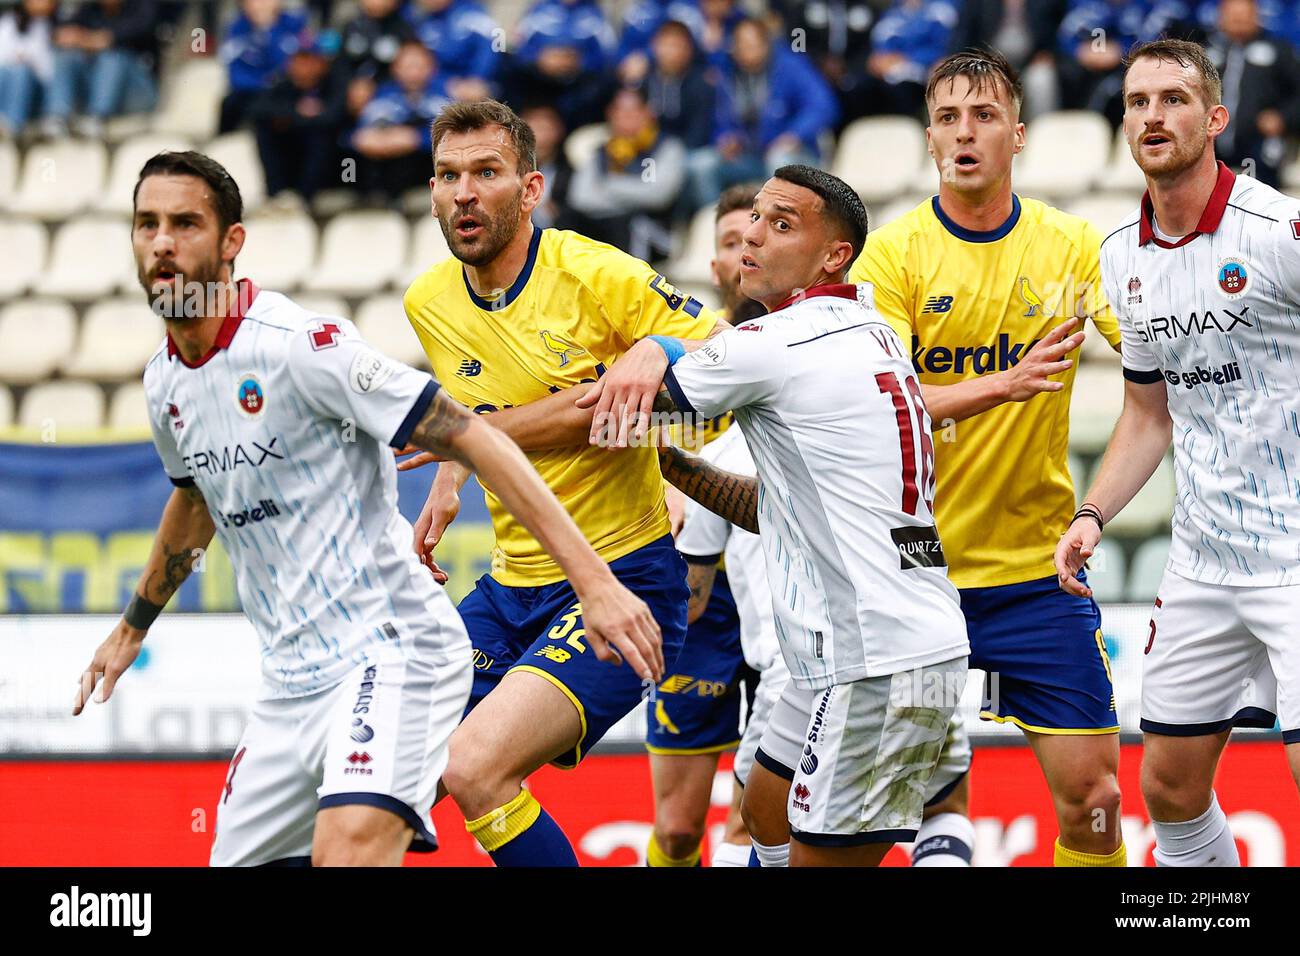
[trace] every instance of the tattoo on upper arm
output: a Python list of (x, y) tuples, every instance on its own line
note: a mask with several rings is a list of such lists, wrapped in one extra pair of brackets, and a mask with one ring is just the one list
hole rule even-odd
[(472, 413), (449, 396), (444, 389), (439, 389), (422, 418), (416, 426), (410, 438), (411, 443), (446, 458), (468, 465), (468, 461), (454, 448), (455, 440), (470, 426)]
[(751, 476), (742, 476), (721, 469), (697, 457), (687, 455), (676, 448), (667, 448), (660, 451), (660, 464), (664, 478), (694, 500), (734, 524), (753, 533), (759, 533), (757, 516), (758, 478)]
[(206, 502), (201, 490), (195, 485), (188, 485), (180, 489), (186, 496), (191, 504), (198, 506), (206, 507)]

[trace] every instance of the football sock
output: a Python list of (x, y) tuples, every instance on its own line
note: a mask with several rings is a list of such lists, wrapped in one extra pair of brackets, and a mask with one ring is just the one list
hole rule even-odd
[(1156, 840), (1154, 857), (1157, 866), (1235, 867), (1241, 865), (1238, 851), (1226, 817), (1217, 800), (1217, 796), (1212, 793), (1210, 806), (1203, 814), (1192, 820), (1184, 822), (1167, 822), (1153, 821)]
[(477, 819), (466, 822), (466, 828), (499, 867), (579, 866), (576, 856), (565, 834), (527, 789), (521, 790), (520, 794), (506, 804)]
[(657, 868), (680, 867), (696, 867), (701, 865), (701, 847), (697, 844), (693, 851), (684, 858), (674, 858), (669, 856), (660, 846), (653, 832), (652, 832), (649, 839), (647, 851), (646, 866)]
[(789, 867), (790, 844), (786, 843), (776, 846), (766, 846), (754, 841), (753, 846), (759, 862), (759, 866), (767, 868), (776, 867)]
[(748, 867), (753, 847), (725, 842), (720, 842), (713, 851), (711, 862), (712, 867)]
[(1063, 846), (1058, 837), (1054, 846), (1054, 867), (1127, 867), (1126, 848), (1122, 841), (1116, 850), (1108, 854), (1093, 854), (1067, 848)]
[(911, 857), (911, 866), (916, 867), (970, 867), (972, 858), (974, 838), (973, 824), (964, 814), (950, 812), (938, 814), (923, 821), (917, 835)]

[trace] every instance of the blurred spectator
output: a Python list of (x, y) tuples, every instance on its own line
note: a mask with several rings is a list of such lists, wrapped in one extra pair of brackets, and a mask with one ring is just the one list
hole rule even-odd
[(524, 15), (518, 24), (515, 54), (519, 61), (535, 68), (544, 75), (569, 74), (572, 70), (568, 63), (568, 54), (561, 63), (557, 51), (572, 50), (576, 52), (579, 72), (591, 74), (602, 73), (613, 66), (612, 60), (616, 51), (616, 36), (596, 0), (538, 0)]
[(358, 125), (351, 138), (351, 145), (362, 158), (359, 180), (372, 199), (380, 195), (385, 202), (397, 201), (405, 190), (427, 183), (431, 173), (431, 124), (448, 101), (432, 53), (415, 39), (401, 45), (391, 68), (391, 80), (380, 86), (362, 113)]
[[(613, 73), (604, 66), (605, 58), (593, 41), (602, 29), (612, 36), (603, 20), (597, 25), (590, 16), (599, 12), (589, 0), (581, 0), (571, 5), (554, 0), (544, 0), (527, 15), (533, 22), (522, 35), (528, 36), (527, 44), (509, 60), (502, 80), (504, 99), (517, 107), (544, 102), (554, 104), (569, 130), (600, 121), (613, 89)], [(562, 32), (568, 26), (579, 32), (569, 35)], [(571, 15), (563, 13), (571, 7), (578, 8)]]
[(485, 98), (491, 94), (490, 84), (496, 74), (498, 62), (504, 51), (504, 45), (497, 38), (501, 37), (500, 28), (478, 0), (410, 0), (405, 10), (405, 16), (413, 27), (420, 42), (433, 52), (449, 93), (454, 99), (471, 100)]
[(338, 141), (346, 116), (346, 77), (342, 68), (333, 59), (322, 38), (305, 31), (299, 38), (281, 76), (252, 103), (248, 114), (254, 126), (269, 195), (273, 197), (290, 190), (308, 201), (339, 171)]
[[(1219, 0), (1155, 0), (1144, 24), (1142, 40), (1151, 39), (1163, 34), (1191, 40), (1205, 44), (1210, 36), (1219, 30)], [(1295, 0), (1259, 0), (1258, 5), (1258, 19), (1263, 30), (1286, 41), (1293, 46), (1300, 43), (1300, 3)]]
[(734, 30), (731, 55), (719, 89), (714, 148), (693, 151), (688, 160), (696, 209), (715, 201), (722, 190), (736, 182), (764, 177), (785, 163), (819, 163), (821, 137), (830, 132), (839, 114), (834, 93), (807, 57), (790, 52), (783, 42), (773, 42), (765, 22), (746, 18)]
[(1262, 28), (1256, 0), (1221, 0), (1217, 30), (1209, 38), (1206, 51), (1223, 78), (1223, 104), (1228, 110), (1231, 122), (1215, 142), (1216, 155), (1228, 165), (1246, 168), (1249, 174), (1277, 188), (1286, 151), (1286, 136), (1300, 129), (1300, 70), (1295, 51), (1286, 40), (1270, 35)]
[(68, 18), (60, 20), (54, 31), (54, 69), (46, 91), (43, 130), (48, 137), (65, 135), (70, 117), (81, 103), (84, 116), (78, 131), (91, 138), (102, 137), (105, 120), (121, 113), (152, 111), (157, 99), (156, 69), (158, 56), (156, 28), (158, 8), (154, 0), (95, 0), (80, 4)]
[(958, 20), (950, 39), (949, 52), (987, 46), (1002, 52), (1020, 74), (1025, 92), (1020, 119), (1027, 120), (1058, 108), (1059, 98), (1055, 66), (1056, 31), (1068, 7), (1068, 0), (967, 0), (960, 9)]
[(620, 81), (626, 85), (636, 85), (643, 81), (650, 67), (652, 40), (665, 22), (675, 21), (684, 25), (691, 34), (693, 45), (703, 38), (705, 23), (698, 0), (634, 0), (622, 15), (624, 24), (618, 48), (617, 58)]
[(703, 34), (699, 40), (700, 52), (704, 57), (708, 66), (722, 70), (727, 67), (734, 33), (736, 26), (748, 17), (735, 0), (700, 0), (700, 8), (704, 19)]
[(417, 39), (413, 28), (403, 16), (399, 8), (399, 0), (360, 0), (360, 11), (343, 27), (341, 39), (342, 60), (350, 79), (347, 103), (349, 115), (358, 118), (381, 84), (387, 83), (392, 65), (402, 45)]
[(801, 0), (773, 0), (771, 6), (780, 16), (796, 52), (805, 52), (814, 59), (821, 72), (841, 95), (841, 109), (846, 110), (852, 105), (844, 101), (843, 93), (850, 88), (856, 77), (863, 75), (871, 43), (871, 30), (876, 21), (876, 8), (867, 0), (816, 0), (806, 3)]
[(531, 127), (535, 135), (537, 168), (543, 174), (544, 186), (542, 198), (532, 215), (533, 220), (539, 228), (568, 228), (569, 212), (567, 201), (572, 171), (564, 152), (563, 143), (566, 133), (562, 117), (552, 106), (539, 104), (525, 109), (519, 115)]
[(297, 38), (306, 26), (306, 15), (300, 11), (283, 11), (282, 0), (241, 0), (241, 12), (231, 24), (220, 44), (220, 56), (228, 69), (228, 91), (221, 105), (219, 132), (226, 133), (241, 126), (254, 99), (276, 78), (297, 46)]
[(849, 108), (849, 118), (885, 113), (919, 116), (924, 112), (924, 89), (929, 68), (948, 51), (950, 35), (957, 21), (957, 9), (947, 0), (896, 0), (871, 32), (872, 51), (867, 60), (865, 73), (850, 81), (844, 99)]
[(35, 112), (41, 87), (50, 81), (53, 71), (53, 53), (52, 36), (55, 0), (24, 0), (20, 8), (7, 10), (0, 17), (0, 137), (16, 136)]
[(1117, 127), (1122, 117), (1123, 56), (1134, 43), (1142, 38), (1148, 11), (1145, 4), (1119, 0), (1072, 0), (1070, 8), (1058, 30), (1059, 66), (1062, 105), (1068, 109), (1082, 109), (1103, 114)]
[(687, 149), (694, 150), (708, 146), (713, 140), (716, 92), (698, 58), (692, 34), (684, 24), (670, 20), (660, 26), (652, 41), (652, 65), (642, 84), (648, 100), (665, 134), (680, 140)]
[(641, 89), (625, 87), (617, 92), (605, 113), (610, 136), (588, 161), (574, 170), (569, 199), (579, 231), (611, 244), (645, 261), (671, 252), (670, 213), (685, 180), (686, 151), (680, 140), (664, 135)]

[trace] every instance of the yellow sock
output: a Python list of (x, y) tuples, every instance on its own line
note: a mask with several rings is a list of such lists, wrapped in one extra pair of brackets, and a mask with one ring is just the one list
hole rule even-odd
[(647, 866), (656, 868), (665, 867), (694, 867), (700, 864), (701, 850), (699, 844), (686, 858), (676, 859), (669, 856), (660, 847), (652, 831), (649, 841), (647, 851)]
[(1063, 846), (1058, 838), (1055, 843), (1054, 852), (1054, 867), (1127, 867), (1126, 846), (1121, 842), (1118, 848), (1110, 854), (1102, 855), (1088, 853), (1067, 848)]
[(531, 827), (537, 820), (541, 812), (541, 806), (526, 788), (508, 803), (472, 821), (466, 820), (466, 829), (479, 843), (485, 851), (494, 852)]

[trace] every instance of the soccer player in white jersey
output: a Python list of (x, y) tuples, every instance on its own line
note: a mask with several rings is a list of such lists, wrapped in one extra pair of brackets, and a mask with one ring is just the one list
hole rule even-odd
[[(661, 458), (665, 476), (689, 496), (762, 537), (778, 637), (792, 677), (774, 709), (761, 745), (765, 752), (774, 729), (796, 719), (804, 734), (788, 802), (791, 865), (877, 865), (893, 843), (911, 841), (921, 822), (924, 797), (966, 678), (968, 645), (956, 589), (950, 584), (932, 512), (934, 481), (930, 423), (906, 347), (872, 304), (870, 287), (840, 284), (866, 238), (867, 218), (860, 199), (842, 180), (809, 166), (778, 168), (757, 196), (742, 258), (741, 292), (766, 306), (768, 314), (735, 327), (692, 349), (661, 335), (638, 344), (634, 370), (661, 349), (665, 384), (676, 408), (708, 417), (732, 408), (757, 466), (758, 480), (734, 475), (672, 449)], [(610, 391), (615, 411), (640, 405), (643, 395), (626, 393), (617, 365), (578, 403), (596, 406), (594, 426), (603, 431), (601, 392)], [(756, 762), (744, 799), (748, 805), (755, 779), (768, 772)]]
[(1219, 75), (1198, 45), (1163, 39), (1136, 47), (1129, 56), (1124, 88), (1124, 132), (1148, 185), (1139, 209), (1102, 243), (1102, 276), (1121, 327), (1126, 400), (1097, 477), (1054, 555), (1062, 588), (1081, 590), (1073, 575), (1096, 547), (1104, 527), (1147, 481), (1173, 442), (1177, 487), (1170, 558), (1155, 601), (1144, 659), (1141, 716), (1145, 742), (1140, 786), (1155, 827), (1157, 864), (1178, 866), (1239, 865), (1238, 850), (1212, 788), (1216, 767), (1233, 726), (1271, 727), (1279, 720), (1291, 771), (1300, 785), (1300, 381), (1300, 215), (1296, 201), (1215, 161), (1214, 141), (1229, 123)]
[(132, 238), (139, 280), (167, 327), (167, 339), (145, 368), (145, 387), (155, 444), (175, 490), (166, 505), (150, 556), (130, 605), (83, 675), (73, 713), (80, 713), (102, 677), (101, 703), (138, 655), (145, 633), (216, 533), (232, 559), (243, 607), (261, 640), (263, 687), (232, 762), (218, 809), (212, 864), (398, 865), (408, 847), (436, 849), (427, 818), (471, 684), (470, 647), (461, 618), (410, 549), (412, 526), (397, 512), (396, 466), (382, 446), (414, 444), (473, 465), (512, 511), (521, 516), (582, 591), (588, 639), (604, 659), (615, 660), (606, 640), (647, 679), (662, 674), (657, 626), (645, 605), (616, 581), (512, 441), (449, 398), (431, 377), (371, 351), (345, 319), (318, 316), (282, 296), (231, 276), (245, 237), (239, 189), (224, 167), (198, 152), (163, 152), (145, 163), (135, 190)]

